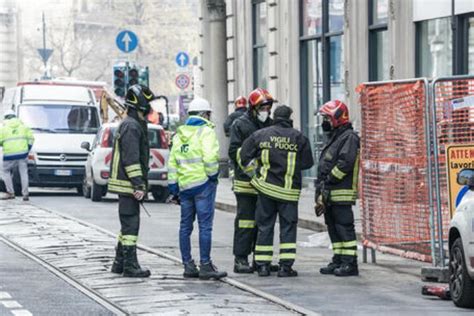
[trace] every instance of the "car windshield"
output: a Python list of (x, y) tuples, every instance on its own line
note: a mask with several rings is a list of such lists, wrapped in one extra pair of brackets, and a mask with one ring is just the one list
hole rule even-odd
[[(148, 130), (148, 134), (149, 144), (150, 148), (161, 149), (162, 147), (162, 143), (161, 139), (160, 130), (156, 129), (153, 129), (149, 128)], [(117, 128), (113, 127), (112, 129), (111, 127), (112, 136), (114, 137), (109, 137), (108, 146), (111, 147), (113, 146), (113, 139), (115, 136)]]
[(19, 105), (19, 118), (28, 126), (37, 132), (52, 133), (68, 133), (91, 134), (95, 134), (100, 126), (100, 124), (97, 110), (95, 107), (68, 105), (52, 105), (42, 104), (38, 105)]

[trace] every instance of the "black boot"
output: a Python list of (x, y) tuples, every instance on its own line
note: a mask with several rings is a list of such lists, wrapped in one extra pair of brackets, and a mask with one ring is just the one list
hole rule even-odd
[(269, 267), (270, 272), (278, 272), (280, 270), (280, 266), (275, 264), (270, 264)]
[[(278, 272), (279, 270), (279, 265), (271, 264), (269, 264), (268, 268), (270, 272)], [(255, 260), (254, 260), (252, 264), (252, 270), (254, 271), (258, 271), (258, 268), (256, 263)]]
[(115, 246), (116, 253), (114, 261), (111, 268), (111, 272), (113, 273), (122, 274), (123, 272), (123, 258), (124, 260), (123, 254), (123, 250), (122, 245), (120, 241), (118, 241), (116, 248)]
[(212, 262), (208, 262), (210, 263), (202, 264), (200, 265), (199, 278), (202, 280), (207, 280), (212, 279), (219, 280), (219, 279), (227, 276), (227, 272), (220, 272), (218, 271), (216, 266), (214, 266)]
[(293, 270), (291, 266), (282, 264), (283, 265), (280, 265), (278, 273), (278, 277), (296, 277), (298, 274), (296, 270)]
[(270, 276), (270, 265), (268, 264), (265, 264), (261, 265), (257, 265), (258, 276), (261, 277), (265, 277)]
[(336, 269), (340, 267), (340, 264), (338, 263), (331, 262), (325, 267), (320, 268), (320, 273), (323, 274), (329, 275), (330, 274), (334, 274), (335, 269)]
[(340, 267), (335, 269), (334, 271), (334, 275), (339, 276), (345, 277), (346, 276), (357, 276), (359, 275), (358, 268), (357, 264), (343, 263)]
[(124, 261), (123, 276), (126, 277), (149, 277), (151, 274), (148, 269), (142, 269), (139, 264), (137, 258), (136, 245), (132, 246), (123, 246)]
[(253, 268), (249, 266), (249, 262), (248, 262), (247, 258), (235, 257), (234, 264), (234, 273), (253, 273), (254, 271), (254, 269)]
[(186, 278), (198, 278), (199, 276), (199, 271), (193, 259), (191, 261), (185, 264), (184, 265), (184, 270), (183, 277)]

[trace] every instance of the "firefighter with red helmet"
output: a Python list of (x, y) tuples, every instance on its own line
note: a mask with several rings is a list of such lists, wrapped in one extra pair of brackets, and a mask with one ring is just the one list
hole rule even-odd
[(247, 101), (245, 97), (244, 96), (240, 96), (235, 100), (234, 105), (235, 109), (233, 113), (228, 116), (224, 124), (224, 131), (226, 136), (229, 137), (230, 135), (230, 129), (234, 121), (241, 116), (247, 111)]
[(318, 112), (323, 117), (322, 128), (329, 136), (319, 158), (318, 172), (316, 182), (315, 207), (316, 215), (324, 215), (333, 250), (333, 259), (327, 266), (320, 269), (320, 274), (333, 274), (337, 276), (353, 276), (358, 275), (357, 253), (357, 245), (352, 207), (356, 203), (357, 193), (359, 162), (360, 140), (349, 120), (349, 112), (347, 106), (338, 100), (325, 103)]
[(229, 156), (235, 167), (235, 173), (233, 183), (233, 189), (237, 202), (237, 212), (234, 227), (233, 253), (235, 257), (234, 268), (234, 273), (253, 273), (254, 269), (248, 262), (248, 256), (254, 251), (256, 239), (257, 230), (255, 222), (255, 213), (258, 193), (251, 184), (251, 178), (252, 168), (243, 168), (240, 158), (240, 152), (243, 142), (256, 131), (271, 125), (270, 113), (274, 100), (271, 94), (266, 89), (258, 88), (251, 92), (248, 98), (249, 106), (248, 110), (241, 116), (235, 120), (230, 129), (230, 135)]

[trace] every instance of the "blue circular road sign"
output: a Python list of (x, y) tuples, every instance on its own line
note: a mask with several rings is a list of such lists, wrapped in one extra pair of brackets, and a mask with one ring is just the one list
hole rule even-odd
[(188, 65), (189, 61), (189, 56), (187, 53), (183, 52), (179, 52), (176, 56), (176, 62), (179, 67), (185, 67)]
[(136, 49), (138, 45), (138, 38), (135, 33), (132, 32), (128, 30), (124, 30), (117, 35), (116, 40), (116, 44), (117, 46), (122, 52), (129, 53)]

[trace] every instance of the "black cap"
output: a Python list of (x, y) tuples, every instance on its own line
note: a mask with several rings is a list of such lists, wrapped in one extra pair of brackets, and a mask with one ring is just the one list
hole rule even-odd
[(291, 115), (293, 112), (293, 110), (289, 107), (285, 105), (279, 105), (275, 110), (273, 115), (275, 120), (276, 119), (278, 118), (285, 119), (290, 119)]

